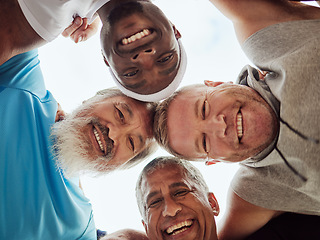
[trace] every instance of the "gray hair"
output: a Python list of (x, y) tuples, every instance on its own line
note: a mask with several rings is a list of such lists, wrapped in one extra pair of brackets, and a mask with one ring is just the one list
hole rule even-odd
[(185, 173), (187, 178), (193, 181), (193, 182), (197, 187), (197, 189), (205, 193), (209, 193), (209, 189), (200, 171), (187, 160), (180, 159), (176, 157), (166, 156), (158, 157), (154, 159), (146, 165), (140, 174), (137, 181), (136, 186), (136, 198), (140, 213), (143, 219), (145, 220), (146, 205), (143, 201), (143, 193), (141, 187), (143, 179), (154, 172), (159, 169), (163, 169), (169, 165), (179, 167)]
[(154, 120), (153, 130), (154, 136), (159, 145), (169, 153), (179, 158), (189, 160), (197, 160), (193, 158), (188, 158), (180, 154), (173, 150), (171, 146), (170, 146), (168, 134), (168, 112), (170, 105), (176, 98), (178, 96), (186, 92), (191, 91), (195, 88), (199, 87), (203, 87), (206, 85), (200, 84), (194, 84), (183, 87), (171, 95), (171, 96), (164, 100), (157, 106), (155, 115)]

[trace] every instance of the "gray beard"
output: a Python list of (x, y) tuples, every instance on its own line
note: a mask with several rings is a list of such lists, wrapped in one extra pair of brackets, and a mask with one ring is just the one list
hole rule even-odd
[(82, 108), (70, 116), (54, 125), (52, 131), (52, 135), (56, 138), (53, 147), (57, 166), (62, 169), (66, 177), (72, 177), (84, 173), (96, 176), (103, 173), (107, 173), (115, 169), (115, 167), (108, 166), (108, 163), (112, 157), (111, 152), (103, 156), (98, 155), (93, 151), (93, 147), (88, 137), (83, 131), (84, 127), (97, 120), (93, 117), (79, 117), (78, 112), (85, 110)]

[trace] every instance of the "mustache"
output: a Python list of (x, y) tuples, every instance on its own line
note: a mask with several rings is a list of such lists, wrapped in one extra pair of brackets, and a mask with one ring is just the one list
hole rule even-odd
[(109, 128), (103, 125), (96, 119), (92, 119), (91, 123), (92, 125), (98, 127), (102, 134), (102, 136), (106, 144), (105, 155), (105, 156), (109, 157), (114, 155), (114, 142), (109, 136)]

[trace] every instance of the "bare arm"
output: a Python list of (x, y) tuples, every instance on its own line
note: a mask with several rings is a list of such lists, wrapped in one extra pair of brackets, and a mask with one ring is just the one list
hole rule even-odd
[(224, 15), (232, 21), (237, 35), (238, 41), (242, 44), (249, 36), (263, 28), (277, 23), (296, 20), (320, 18), (319, 8), (310, 6), (297, 2), (293, 2), (286, 0), (210, 0)]
[(218, 236), (219, 240), (224, 240), (233, 239), (231, 240), (243, 239), (256, 231), (266, 224), (270, 220), (275, 217), (281, 214), (282, 212), (272, 210), (259, 207), (248, 202), (244, 200), (237, 195), (231, 190), (228, 197), (227, 210), (223, 218), (218, 225)]

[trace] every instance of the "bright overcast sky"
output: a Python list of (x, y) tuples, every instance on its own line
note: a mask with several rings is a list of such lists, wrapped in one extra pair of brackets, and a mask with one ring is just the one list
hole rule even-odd
[[(182, 41), (185, 47), (188, 57), (187, 71), (181, 85), (184, 86), (193, 83), (203, 83), (203, 80), (234, 81), (242, 68), (249, 62), (243, 54), (235, 37), (231, 22), (215, 9), (213, 5), (207, 0), (155, 0), (154, 3), (159, 6), (176, 26), (182, 34)], [(61, 37), (40, 49), (39, 54), (47, 89), (51, 91), (66, 112), (69, 112), (80, 104), (84, 100), (94, 95), (97, 90), (115, 86), (101, 57), (100, 49), (99, 34), (84, 43), (74, 44), (71, 40)], [(95, 178), (83, 177), (82, 182), (85, 194), (90, 199), (93, 206), (96, 224), (98, 228), (112, 232), (124, 228), (131, 228), (143, 230), (141, 219), (136, 203), (134, 190), (137, 177), (146, 162), (144, 162), (129, 170), (119, 171), (104, 177)], [(205, 166), (203, 162), (194, 164), (201, 170), (209, 186), (210, 190), (214, 192), (220, 204), (221, 212), (217, 220), (223, 215), (226, 203), (226, 195), (229, 184), (233, 175), (237, 169), (237, 164), (226, 164), (222, 163), (211, 166)], [(159, 150), (150, 159), (159, 156), (168, 155), (165, 151)]]

